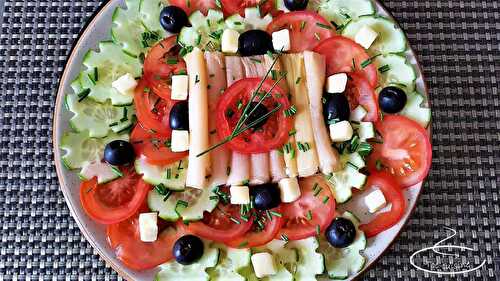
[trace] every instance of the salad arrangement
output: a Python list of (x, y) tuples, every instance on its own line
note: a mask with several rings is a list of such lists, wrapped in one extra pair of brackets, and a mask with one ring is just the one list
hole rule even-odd
[[(415, 86), (416, 72), (403, 55), (407, 47), (405, 36), (389, 19), (376, 15), (371, 0), (269, 0), (259, 1), (223, 0), (126, 0), (126, 8), (117, 8), (113, 16), (112, 40), (99, 43), (98, 51), (90, 50), (83, 60), (84, 68), (72, 84), (73, 92), (66, 95), (65, 104), (73, 114), (70, 123), (72, 130), (65, 133), (61, 141), (64, 166), (77, 172), (81, 179), (80, 196), (82, 207), (90, 218), (107, 226), (106, 235), (119, 260), (134, 271), (159, 267), (156, 280), (315, 280), (323, 275), (333, 279), (345, 279), (363, 269), (368, 238), (380, 235), (400, 221), (407, 207), (403, 190), (421, 182), (428, 173), (431, 161), (431, 146), (426, 128), (430, 121), (430, 110)], [(354, 196), (363, 197), (365, 210), (339, 211), (338, 207)], [(359, 221), (355, 212), (374, 213), (372, 221)]]

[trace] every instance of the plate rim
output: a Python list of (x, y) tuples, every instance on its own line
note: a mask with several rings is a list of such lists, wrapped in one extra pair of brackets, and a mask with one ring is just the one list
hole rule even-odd
[[(84, 223), (77, 214), (74, 206), (70, 202), (66, 183), (62, 174), (65, 168), (62, 165), (61, 153), (59, 147), (59, 141), (57, 137), (58, 122), (64, 100), (64, 91), (62, 82), (66, 80), (69, 73), (69, 66), (74, 58), (76, 53), (83, 41), (82, 39), (86, 33), (91, 31), (90, 26), (94, 26), (96, 21), (107, 7), (120, 0), (109, 0), (100, 4), (87, 20), (75, 38), (68, 54), (59, 80), (57, 85), (56, 100), (54, 104), (54, 111), (52, 121), (52, 147), (56, 172), (60, 188), (62, 192), (67, 206), (72, 217), (85, 238), (91, 245), (93, 249), (104, 261), (108, 265), (122, 277), (128, 280), (132, 280), (135, 278), (122, 269), (123, 265), (116, 262), (109, 258), (93, 237), (89, 230), (84, 225)], [(375, 4), (376, 8), (380, 8), (386, 15), (390, 19), (402, 30), (407, 41), (408, 52), (409, 50), (415, 58), (415, 66), (422, 79), (422, 85), (427, 104), (432, 110), (429, 94), (429, 90), (425, 76), (418, 54), (409, 42), (407, 34), (399, 22), (383, 2), (379, 0), (370, 0)], [(350, 277), (351, 280), (355, 280), (367, 273), (392, 246), (406, 228), (415, 211), (422, 193), (424, 183), (427, 181), (428, 175), (421, 183), (420, 189), (417, 194), (415, 202), (406, 219), (401, 226), (392, 240), (384, 246), (382, 252), (366, 265), (361, 271)], [(432, 118), (427, 129), (432, 145)]]

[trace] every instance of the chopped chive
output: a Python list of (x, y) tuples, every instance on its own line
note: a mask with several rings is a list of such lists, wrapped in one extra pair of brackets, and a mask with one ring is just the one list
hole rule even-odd
[(94, 81), (97, 82), (99, 81), (99, 76), (98, 69), (96, 66), (94, 69)]
[(93, 76), (89, 73), (87, 73), (87, 76), (93, 85), (96, 85), (96, 81), (95, 81)]
[[(214, 31), (209, 34), (209, 37), (214, 38), (212, 39), (218, 40), (220, 39), (223, 32), (223, 30), (216, 30), (218, 31)], [(201, 39), (201, 36), (200, 37)]]
[(390, 65), (386, 64), (378, 68), (378, 70), (380, 73), (384, 73), (390, 70), (390, 68), (391, 70)]
[(317, 21), (316, 25), (322, 28), (330, 30), (332, 29), (332, 27), (322, 23), (318, 22)]
[(316, 40), (320, 41), (321, 39), (319, 34), (315, 32), (314, 35), (316, 39)]
[(271, 219), (272, 221), (272, 215), (270, 211), (268, 210), (266, 210), (266, 215), (270, 221)]
[(250, 58), (250, 60), (256, 63), (260, 63), (258, 64), (262, 63), (262, 61), (258, 59), (254, 58)]
[(339, 30), (339, 26), (336, 22), (332, 21), (329, 22), (334, 26), (336, 30)]
[(283, 234), (280, 236), (281, 240), (282, 240), (286, 242), (290, 241), (289, 240), (288, 236), (285, 234)]
[(335, 124), (341, 121), (340, 120), (339, 118), (335, 118), (333, 119), (328, 120), (328, 125)]
[(270, 211), (271, 215), (278, 217), (282, 217), (282, 214), (278, 212), (274, 211)]
[(352, 58), (352, 71), (355, 71), (356, 70), (356, 66), (354, 58)]
[(300, 151), (305, 152), (309, 150), (311, 149), (309, 148), (311, 148), (309, 143), (307, 142), (297, 142), (297, 146)]
[(127, 117), (128, 111), (127, 107), (123, 107), (123, 114), (121, 120), (120, 118), (120, 122), (124, 122), (128, 120), (128, 115)]
[(241, 243), (238, 245), (239, 248), (244, 247), (248, 245), (248, 241), (245, 241)]
[(176, 204), (176, 208), (179, 204), (180, 205), (186, 208), (188, 207), (188, 202), (187, 202), (183, 200), (178, 200)]
[(109, 127), (113, 127), (119, 124), (117, 123), (119, 122), (114, 122), (110, 124), (109, 123)]
[(272, 59), (274, 59), (274, 54), (270, 51), (269, 50), (265, 53)]
[(182, 164), (183, 160), (180, 160), (177, 168), (178, 170), (182, 170), (183, 169)]
[(150, 93), (151, 89), (149, 87), (145, 87), (143, 90), (144, 93)]
[(382, 163), (380, 159), (377, 159), (375, 163), (376, 169), (377, 171), (381, 171), (384, 165)]
[(167, 179), (171, 179), (172, 175), (172, 171), (171, 168), (168, 168), (166, 171), (165, 178)]
[(358, 149), (359, 143), (360, 140), (358, 135), (354, 135), (351, 140), (350, 143), (349, 151), (352, 153), (356, 151)]
[(219, 198), (219, 196), (215, 195), (213, 195), (208, 198), (211, 200), (218, 200)]
[(311, 210), (308, 210), (307, 214), (306, 215), (306, 216), (308, 220), (312, 220), (312, 214)]
[(179, 75), (186, 75), (187, 74), (186, 70), (183, 69), (181, 70), (176, 74)]
[(246, 222), (250, 221), (249, 220), (249, 217), (244, 215), (242, 215), (241, 214), (240, 219)]
[(271, 73), (272, 80), (277, 80), (277, 71), (276, 70), (272, 70)]
[(355, 169), (355, 170), (359, 170), (359, 167), (352, 163), (353, 162), (348, 161), (346, 164), (346, 165), (351, 167)]
[(118, 176), (121, 177), (125, 176), (124, 175), (117, 167), (111, 166), (111, 168), (113, 172), (114, 173)]
[(242, 22), (237, 21), (232, 24), (236, 25), (242, 25)]
[(290, 136), (294, 136), (296, 134), (296, 130), (294, 127), (293, 129), (289, 131), (288, 135)]
[(241, 224), (241, 222), (235, 218), (231, 216), (230, 219), (232, 221), (236, 224)]
[(301, 80), (301, 77), (298, 77), (295, 82), (295, 84), (299, 84)]
[(320, 226), (318, 225), (316, 225), (316, 234), (319, 235), (320, 233)]
[(324, 204), (325, 204), (329, 201), (330, 197), (329, 196), (325, 196), (322, 201), (323, 203)]
[(301, 31), (305, 28), (306, 24), (306, 21), (302, 21), (300, 27), (300, 31)]
[(291, 107), (285, 110), (284, 109), (284, 113), (285, 117), (290, 117), (296, 114), (297, 112), (297, 107), (296, 109), (295, 105), (292, 105)]
[(83, 101), (91, 92), (92, 91), (88, 88), (86, 89), (85, 89), (79, 93), (77, 95), (78, 99), (79, 97), (78, 102), (79, 102)]
[(319, 186), (320, 185), (316, 182), (317, 183), (314, 183), (312, 190), (315, 191)]
[(171, 148), (171, 139), (168, 139), (164, 141), (164, 146), (168, 148)]
[(177, 58), (173, 57), (168, 57), (166, 61), (166, 63), (170, 65), (174, 65), (178, 63), (178, 62)]
[(342, 13), (341, 15), (346, 19), (351, 19), (351, 16), (350, 15), (346, 13)]
[(215, 0), (215, 2), (216, 6), (220, 9), (222, 9), (222, 5), (221, 0)]
[(248, 179), (244, 179), (246, 180), (242, 181), (242, 185), (248, 185), (249, 184), (249, 180)]
[(199, 83), (200, 82), (199, 77), (197, 74), (195, 77), (195, 84)]
[(366, 142), (364, 142), (360, 144), (358, 148), (358, 152), (360, 155), (360, 156), (364, 157), (368, 156), (371, 152), (373, 148), (372, 145)]
[(316, 189), (313, 194), (315, 197), (319, 195), (319, 194), (323, 189), (324, 188), (320, 187)]
[(237, 101), (237, 109), (239, 110), (243, 107), (243, 103), (241, 99)]

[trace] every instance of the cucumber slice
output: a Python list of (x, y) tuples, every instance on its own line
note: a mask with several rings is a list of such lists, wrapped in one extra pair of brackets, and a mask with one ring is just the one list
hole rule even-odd
[(79, 102), (79, 98), (74, 94), (67, 94), (65, 97), (65, 103), (68, 110), (75, 114), (70, 120), (70, 125), (75, 131), (79, 132), (87, 130), (90, 137), (96, 137), (98, 138), (107, 136), (110, 131), (119, 132), (128, 128), (133, 124), (135, 111), (134, 107), (130, 106), (125, 106), (121, 107), (113, 106), (108, 102), (100, 104), (88, 99), (83, 100)]
[(415, 70), (406, 60), (406, 58), (402, 56), (394, 54), (388, 54), (386, 55), (377, 56), (373, 61), (373, 62), (379, 71), (379, 87), (385, 87), (391, 84), (401, 84), (406, 86), (404, 90), (408, 93), (414, 92), (415, 87), (415, 81), (417, 77)]
[(96, 161), (94, 162), (86, 163), (81, 170), (79, 174), (80, 179), (84, 180), (84, 181), (92, 179), (93, 177), (97, 177), (98, 184), (106, 183), (120, 177), (120, 174), (108, 164), (100, 161)]
[(342, 216), (352, 221), (357, 229), (356, 237), (352, 244), (345, 248), (333, 248), (322, 235), (320, 239), (320, 246), (319, 251), (324, 254), (326, 270), (330, 279), (345, 279), (354, 274), (362, 270), (367, 259), (359, 252), (366, 248), (366, 239), (364, 233), (359, 230), (359, 221), (351, 212), (344, 212)]
[[(112, 27), (111, 32), (114, 43), (121, 45), (124, 51), (134, 56), (138, 56), (142, 53), (146, 53), (147, 48), (143, 43), (143, 42), (150, 46), (160, 39), (167, 37), (169, 35), (161, 26), (159, 20), (159, 16), (164, 4), (164, 2), (160, 0), (125, 0), (127, 9), (117, 8), (114, 12), (112, 19)], [(158, 40), (151, 40), (143, 41), (143, 36), (147, 33), (157, 35)]]
[(242, 32), (249, 30), (254, 29), (266, 30), (267, 27), (272, 20), (272, 15), (268, 14), (262, 17), (259, 9), (255, 7), (245, 8), (245, 17), (241, 17), (239, 14), (235, 14), (227, 18), (225, 22), (226, 26), (229, 28)]
[(187, 280), (192, 281), (208, 281), (210, 278), (206, 271), (209, 268), (215, 267), (218, 263), (219, 259), (219, 249), (215, 248), (209, 247), (208, 242), (204, 241), (204, 253), (200, 260), (190, 265), (183, 265), (178, 263), (174, 260), (164, 264), (160, 265), (160, 272), (158, 272), (155, 278), (156, 281), (183, 281)]
[(358, 31), (364, 26), (368, 26), (378, 33), (378, 36), (375, 41), (368, 50), (368, 53), (372, 55), (405, 52), (407, 45), (406, 38), (402, 30), (393, 22), (385, 17), (377, 16), (362, 16), (357, 19), (351, 21), (342, 31), (342, 35), (350, 38), (354, 40), (354, 38)]
[(220, 50), (221, 36), (225, 28), (224, 21), (224, 17), (221, 11), (209, 9), (206, 17), (199, 11), (195, 11), (190, 15), (189, 20), (192, 26), (190, 27), (183, 27), (180, 32), (178, 39), (178, 41), (183, 47), (190, 46), (213, 51)]
[(103, 158), (104, 148), (106, 144), (114, 140), (118, 140), (118, 139), (127, 141), (129, 140), (129, 136), (125, 134), (119, 135), (111, 133), (104, 138), (95, 138), (89, 137), (88, 131), (78, 132), (80, 133), (67, 132), (62, 136), (60, 148), (66, 152), (64, 156), (62, 156), (62, 160), (66, 167), (73, 169), (81, 168), (89, 162), (99, 161)]
[(367, 180), (367, 176), (359, 172), (359, 169), (365, 167), (365, 163), (363, 159), (357, 151), (353, 153), (347, 153), (343, 154), (340, 158), (343, 169), (339, 171), (325, 176), (337, 203), (343, 203), (349, 200), (352, 196), (352, 192), (351, 188), (362, 189)]
[(292, 249), (296, 249), (298, 252), (298, 260), (295, 273), (295, 280), (308, 281), (313, 281), (317, 280), (315, 276), (321, 274), (325, 271), (324, 260), (324, 256), (317, 252), (319, 245), (319, 240), (315, 237), (310, 237), (305, 239), (293, 241), (288, 242), (285, 247)]
[(239, 14), (235, 14), (233, 15), (228, 17), (225, 21), (226, 26), (230, 29), (237, 30), (235, 31), (243, 32), (247, 30), (247, 26), (245, 22), (245, 18), (241, 17)]
[(220, 253), (219, 262), (217, 266), (213, 268), (209, 268), (207, 271), (210, 277), (210, 281), (245, 281), (246, 279), (244, 276), (240, 275), (240, 271), (244, 268), (250, 266), (250, 259), (251, 253), (249, 249), (238, 249), (230, 248), (222, 244), (212, 244), (213, 248), (218, 248)]
[[(159, 217), (168, 221), (175, 221), (181, 218), (185, 221), (193, 221), (202, 219), (205, 211), (211, 212), (216, 206), (218, 202), (218, 198), (213, 197), (215, 194), (208, 188), (203, 189), (203, 190), (187, 187), (184, 191), (172, 192), (169, 197), (165, 200), (165, 196), (159, 194), (155, 188), (149, 192), (147, 201), (149, 208), (153, 211), (159, 212)], [(181, 200), (187, 203), (187, 207), (178, 204), (179, 200)]]
[(167, 188), (171, 190), (183, 190), (185, 187), (187, 168), (188, 163), (187, 158), (176, 162), (172, 164), (164, 166), (153, 165), (148, 163), (145, 158), (142, 157), (135, 160), (135, 168), (137, 173), (143, 175), (143, 179), (144, 181), (153, 185), (158, 185), (163, 184)]
[(333, 21), (337, 26), (341, 26), (347, 24), (350, 20), (358, 18), (359, 16), (368, 15), (373, 15), (375, 12), (375, 8), (371, 0), (351, 0), (347, 1), (343, 0), (317, 0), (315, 1), (310, 1), (308, 9), (316, 11), (322, 16), (329, 21)]
[(424, 97), (415, 91), (414, 93), (408, 95), (408, 99), (406, 104), (400, 114), (405, 116), (417, 122), (425, 128), (429, 125), (431, 118), (431, 109), (427, 107), (423, 106), (424, 102)]

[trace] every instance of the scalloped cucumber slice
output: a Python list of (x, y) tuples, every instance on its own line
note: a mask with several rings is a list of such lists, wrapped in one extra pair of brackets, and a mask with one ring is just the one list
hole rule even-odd
[(359, 169), (365, 167), (365, 162), (358, 152), (352, 153), (346, 153), (342, 154), (340, 158), (342, 165), (343, 169), (337, 172), (325, 176), (337, 203), (343, 203), (349, 200), (352, 196), (352, 188), (362, 189), (366, 182), (367, 176), (359, 172)]
[(135, 168), (137, 173), (143, 175), (143, 180), (148, 183), (154, 185), (158, 185), (163, 184), (167, 188), (171, 190), (183, 190), (185, 187), (187, 168), (188, 162), (187, 158), (168, 165), (164, 166), (155, 165), (148, 163), (144, 157), (141, 157), (135, 160)]
[(350, 38), (354, 40), (356, 33), (364, 26), (368, 26), (378, 33), (378, 36), (375, 41), (368, 50), (368, 53), (372, 55), (404, 52), (407, 47), (407, 40), (402, 30), (393, 22), (389, 19), (379, 16), (362, 16), (357, 19), (352, 20), (342, 31), (342, 35)]
[(245, 17), (240, 16), (239, 14), (235, 14), (228, 17), (225, 21), (226, 26), (231, 29), (239, 31), (240, 33), (251, 29), (255, 29), (266, 30), (267, 26), (273, 20), (272, 15), (268, 14), (262, 17), (259, 9), (255, 7), (245, 8)]
[(378, 56), (372, 60), (379, 72), (378, 76), (379, 78), (379, 87), (384, 87), (388, 86), (392, 84), (398, 84), (405, 85), (405, 91), (410, 94), (415, 88), (415, 81), (417, 77), (415, 70), (412, 65), (408, 62), (405, 57), (399, 55), (393, 54), (387, 54), (385, 55)]
[(85, 181), (94, 178), (92, 177), (97, 177), (98, 184), (102, 184), (113, 180), (121, 176), (112, 166), (106, 163), (99, 161), (94, 162), (86, 163), (81, 170), (79, 174), (80, 179)]
[(357, 230), (355, 239), (352, 244), (345, 248), (335, 248), (330, 245), (325, 238), (323, 234), (321, 237), (319, 251), (324, 254), (326, 270), (330, 279), (346, 279), (351, 275), (361, 271), (365, 265), (366, 259), (360, 252), (366, 248), (366, 239), (364, 233), (359, 228), (359, 220), (350, 212), (346, 211), (341, 216), (352, 221)]
[(425, 128), (428, 126), (431, 120), (431, 109), (427, 107), (423, 106), (424, 102), (424, 98), (420, 93), (414, 92), (408, 96), (407, 102), (400, 114), (405, 116), (417, 122)]
[(160, 13), (165, 4), (162, 0), (125, 0), (127, 10), (119, 7), (115, 9), (112, 18), (113, 25), (111, 31), (113, 41), (117, 44), (121, 45), (124, 51), (134, 56), (138, 56), (142, 53), (146, 53), (147, 47), (144, 43), (150, 46), (159, 40), (149, 40), (143, 41), (145, 32), (153, 33), (157, 35), (159, 39), (165, 38), (170, 34), (161, 27), (159, 20)]
[(118, 78), (127, 73), (135, 77), (141, 76), (142, 70), (142, 65), (137, 58), (132, 57), (123, 52), (121, 46), (109, 41), (99, 43), (99, 51), (89, 50), (82, 61), (86, 68), (79, 75), (81, 89), (90, 89), (90, 93), (87, 97), (99, 103), (103, 103), (110, 99), (112, 105), (128, 105), (133, 103), (133, 95), (126, 95), (120, 93), (112, 87), (112, 83)]
[(228, 247), (222, 244), (217, 243), (212, 245), (212, 247), (218, 248), (220, 253), (219, 262), (217, 266), (207, 270), (211, 281), (244, 281), (247, 279), (240, 274), (241, 270), (246, 267), (250, 266), (250, 259), (251, 253), (249, 249), (237, 249)]
[(373, 15), (375, 12), (375, 8), (371, 0), (348, 0), (350, 1), (342, 0), (314, 0), (310, 2), (308, 9), (316, 11), (322, 16), (329, 21), (333, 21), (338, 26), (344, 25), (350, 21), (364, 15)]
[(125, 134), (119, 135), (111, 133), (104, 138), (91, 138), (87, 131), (79, 132), (80, 133), (67, 132), (62, 136), (61, 141), (60, 148), (66, 152), (62, 157), (62, 160), (68, 169), (73, 169), (82, 168), (87, 163), (95, 161), (99, 161), (103, 158), (104, 148), (106, 144), (114, 140), (118, 140), (118, 139), (127, 141), (129, 140), (129, 136)]
[(296, 271), (297, 263), (299, 259), (297, 250), (285, 247), (286, 241), (276, 239), (271, 241), (267, 244), (263, 246), (251, 249), (253, 253), (268, 252), (272, 254), (274, 259), (274, 263), (277, 271), (276, 274), (262, 278), (258, 279), (255, 274), (252, 266), (245, 270), (245, 277), (249, 280), (281, 281), (294, 281), (294, 275)]
[(196, 262), (190, 265), (183, 265), (179, 263), (174, 260), (164, 264), (160, 265), (160, 270), (155, 277), (156, 281), (206, 281), (210, 280), (210, 276), (207, 274), (206, 269), (214, 267), (219, 263), (219, 249), (210, 247), (208, 242), (204, 240), (204, 252), (202, 257)]
[(319, 275), (323, 273), (325, 269), (324, 262), (324, 256), (320, 253), (317, 252), (319, 245), (319, 240), (315, 237), (310, 237), (305, 239), (293, 241), (288, 242), (285, 246), (286, 248), (295, 249), (298, 251), (298, 261), (296, 267), (295, 276), (295, 280), (308, 281), (313, 281), (317, 280), (315, 275)]
[(190, 15), (189, 20), (192, 26), (190, 27), (183, 27), (179, 34), (178, 41), (183, 47), (190, 46), (196, 47), (213, 51), (220, 50), (221, 36), (225, 28), (224, 17), (222, 11), (209, 9), (206, 17), (199, 11), (195, 11)]

